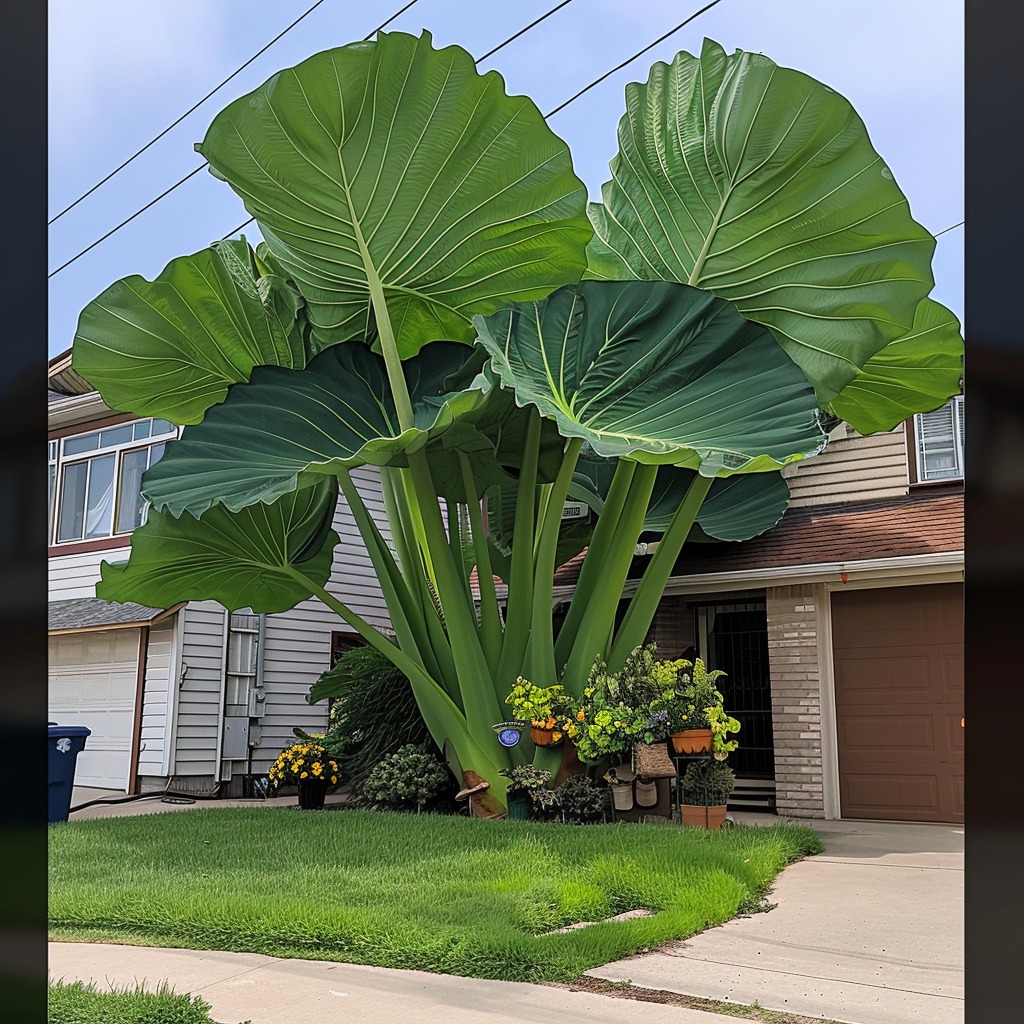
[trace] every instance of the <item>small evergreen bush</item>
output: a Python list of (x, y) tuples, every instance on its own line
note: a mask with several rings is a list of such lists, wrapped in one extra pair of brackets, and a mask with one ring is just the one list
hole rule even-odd
[(578, 824), (583, 824), (601, 821), (605, 814), (609, 795), (606, 787), (597, 786), (585, 773), (568, 777), (555, 791), (557, 804), (561, 810), (565, 821)]
[(447, 767), (423, 747), (409, 744), (384, 758), (374, 767), (357, 792), (356, 801), (361, 805), (375, 809), (420, 811), (428, 809), (451, 790), (453, 779)]

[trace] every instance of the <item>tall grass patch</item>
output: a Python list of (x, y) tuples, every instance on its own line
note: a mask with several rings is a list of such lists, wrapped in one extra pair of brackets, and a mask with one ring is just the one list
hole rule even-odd
[[(570, 826), (361, 811), (307, 813), (285, 808), (204, 808), (186, 812), (78, 822), (50, 830), (50, 916), (52, 936), (253, 952), (522, 981), (569, 980), (593, 967), (725, 921), (762, 894), (783, 866), (822, 848), (812, 830), (787, 825), (736, 827), (718, 832), (662, 826), (628, 825)], [(608, 919), (639, 908), (655, 914), (617, 922)], [(598, 924), (556, 935), (556, 930), (582, 920)]]

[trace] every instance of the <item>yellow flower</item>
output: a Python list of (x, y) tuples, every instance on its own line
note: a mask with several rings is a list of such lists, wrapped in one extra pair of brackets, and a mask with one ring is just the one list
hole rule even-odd
[(582, 722), (585, 720), (585, 712), (581, 710), (577, 713), (576, 717), (577, 721)]
[(299, 777), (302, 778), (306, 778), (308, 777), (308, 773), (306, 772), (302, 772)]

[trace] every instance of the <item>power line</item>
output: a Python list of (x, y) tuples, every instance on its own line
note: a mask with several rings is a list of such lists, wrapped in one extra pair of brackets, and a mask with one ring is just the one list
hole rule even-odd
[(602, 82), (615, 73), (624, 68), (644, 54), (680, 30), (701, 15), (718, 4), (722, 0), (712, 0), (712, 1), (638, 52), (586, 86), (567, 100), (543, 116), (550, 117), (557, 113), (591, 89)]
[[(482, 56), (476, 59), (474, 63), (478, 65), (533, 28), (569, 4), (573, 0), (561, 0), (563, 1), (511, 36), (507, 38)], [(255, 216), (248, 219), (220, 239), (225, 240), (236, 234), (255, 220)]]
[(163, 137), (247, 67), (324, 2), (324, 0), (319, 0), (315, 3), (226, 78), (162, 131), (94, 185), (48, 221), (48, 226), (54, 223), (113, 177)]
[(966, 221), (962, 220), (961, 221), (948, 227), (937, 233), (932, 237), (936, 238), (956, 228), (964, 225)]
[(52, 277), (84, 255), (158, 202), (185, 181), (192, 177), (207, 166), (205, 163), (194, 169), (182, 179), (167, 189), (148, 203), (77, 254), (48, 275), (48, 279)]
[[(48, 274), (48, 280), (91, 250), (151, 207), (157, 202), (173, 191), (196, 174), (201, 170), (208, 166), (208, 162), (204, 162), (168, 188), (154, 199), (138, 210), (98, 239), (57, 268), (52, 272)], [(264, 47), (261, 51), (248, 61), (231, 76), (223, 82), (215, 89), (208, 93), (204, 100), (198, 101), (201, 103), (215, 92), (235, 75), (262, 53), (290, 29), (324, 1), (325, 0), (317, 0), (317, 3), (307, 10), (303, 15), (284, 30), (273, 40)], [(407, 3), (364, 37), (364, 41), (368, 40), (374, 35), (381, 30), (414, 5), (419, 0), (410, 0)], [(174, 123), (176, 124), (189, 113), (196, 108), (199, 104), (193, 107)], [(251, 218), (232, 233), (233, 234), (255, 219)], [(104, 182), (102, 181), (88, 191), (92, 192)], [(104, 181), (108, 180), (113, 174), (117, 173), (118, 168), (107, 177)], [(75, 204), (90, 193), (86, 193), (71, 206), (77, 205)], [(165, 133), (175, 126), (173, 124), (160, 135), (167, 134)], [(125, 166), (134, 156), (120, 166)], [(152, 142), (138, 152), (144, 151)], [(66, 210), (56, 216), (61, 216)], [(160, 136), (151, 141), (155, 142)]]

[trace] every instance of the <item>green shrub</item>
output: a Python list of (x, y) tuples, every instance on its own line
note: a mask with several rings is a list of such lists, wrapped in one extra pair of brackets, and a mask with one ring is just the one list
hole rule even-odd
[(684, 773), (682, 780), (683, 803), (700, 806), (720, 806), (726, 804), (729, 796), (735, 787), (735, 776), (731, 768), (721, 760), (705, 760), (692, 762)]
[(606, 787), (597, 786), (585, 773), (568, 777), (555, 791), (557, 804), (561, 809), (565, 821), (580, 824), (602, 821), (607, 808), (608, 792)]
[(359, 787), (381, 759), (408, 744), (427, 746), (432, 751), (436, 750), (415, 700), (408, 679), (374, 648), (365, 645), (345, 653), (334, 667), (323, 674), (311, 689), (308, 699), (311, 704), (332, 697), (329, 726), (323, 742), (338, 763), (342, 780)]
[(451, 792), (453, 779), (447, 767), (423, 747), (409, 744), (384, 758), (374, 767), (357, 792), (356, 801), (363, 806), (388, 810), (422, 810), (431, 808), (447, 791)]

